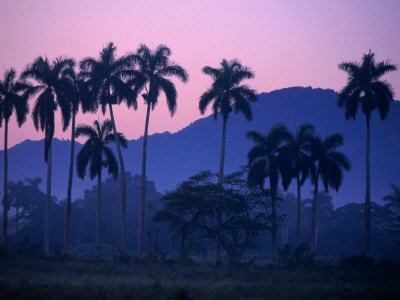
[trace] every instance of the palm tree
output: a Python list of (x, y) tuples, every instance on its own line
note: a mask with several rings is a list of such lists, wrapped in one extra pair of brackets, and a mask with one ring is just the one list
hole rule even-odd
[(73, 167), (74, 163), (75, 147), (75, 123), (76, 115), (79, 109), (79, 105), (81, 102), (81, 96), (83, 87), (83, 83), (77, 79), (74, 69), (68, 69), (69, 73), (65, 74), (71, 81), (73, 87), (66, 96), (69, 102), (68, 104), (71, 106), (71, 114), (72, 118), (71, 125), (71, 137), (70, 160), (68, 178), (67, 192), (66, 207), (65, 222), (64, 235), (64, 241), (63, 254), (68, 254), (69, 239), (70, 233), (71, 208), (72, 198)]
[[(89, 174), (91, 179), (97, 177), (98, 181), (97, 190), (96, 215), (96, 255), (99, 256), (100, 247), (101, 205), (101, 176), (102, 168), (105, 167), (108, 169), (108, 173), (116, 179), (118, 175), (118, 164), (112, 150), (108, 147), (106, 145), (112, 142), (116, 142), (115, 135), (113, 132), (112, 122), (107, 119), (100, 125), (98, 121), (96, 120), (93, 127), (86, 125), (79, 125), (74, 133), (76, 137), (84, 136), (89, 138), (87, 140), (79, 152), (76, 159), (77, 165), (77, 173), (80, 178), (84, 179), (87, 167), (90, 161)], [(122, 134), (117, 132), (118, 139), (122, 147), (127, 148), (127, 140)]]
[(343, 170), (350, 171), (350, 162), (347, 156), (344, 154), (335, 150), (343, 145), (343, 136), (339, 134), (333, 134), (323, 139), (319, 136), (312, 137), (309, 146), (310, 160), (311, 164), (309, 169), (311, 181), (314, 187), (312, 206), (311, 235), (311, 253), (315, 256), (316, 240), (317, 212), (317, 204), (319, 180), (321, 179), (326, 192), (328, 192), (328, 188), (330, 187), (338, 191), (343, 179)]
[(295, 135), (290, 134), (289, 139), (286, 145), (286, 153), (291, 163), (292, 176), (296, 179), (297, 189), (297, 210), (296, 233), (296, 247), (299, 247), (301, 243), (301, 187), (304, 183), (307, 178), (309, 165), (309, 157), (307, 153), (306, 149), (311, 139), (314, 134), (314, 127), (309, 124), (302, 124), (299, 130), (296, 130)]
[[(218, 184), (223, 185), (223, 176), (225, 153), (226, 130), (228, 117), (234, 108), (235, 113), (242, 112), (248, 121), (252, 121), (252, 116), (250, 102), (255, 102), (257, 98), (255, 90), (251, 89), (246, 85), (242, 84), (242, 80), (254, 78), (254, 72), (249, 68), (243, 65), (236, 59), (229, 61), (224, 58), (220, 64), (220, 68), (214, 68), (207, 66), (202, 69), (202, 72), (212, 77), (213, 82), (210, 88), (201, 95), (199, 102), (199, 111), (204, 114), (208, 106), (213, 102), (212, 107), (215, 120), (220, 112), (222, 116), (223, 122), (220, 161), (218, 177)], [(221, 225), (221, 212), (217, 217), (217, 230), (215, 254), (215, 263), (219, 263), (220, 259), (220, 241), (218, 232)]]
[(75, 63), (73, 59), (58, 57), (50, 64), (49, 60), (40, 56), (34, 60), (32, 64), (27, 66), (21, 76), (22, 79), (30, 78), (34, 80), (37, 84), (34, 88), (32, 95), (38, 94), (32, 114), (34, 125), (37, 131), (40, 130), (45, 132), (45, 142), (44, 157), (47, 164), (47, 177), (46, 200), (45, 229), (45, 255), (49, 257), (50, 210), (51, 198), (52, 154), (51, 146), (55, 128), (54, 113), (60, 106), (63, 123), (63, 130), (67, 129), (70, 119), (70, 107), (67, 96), (68, 91), (72, 89), (71, 81), (65, 74), (70, 72)]
[(109, 107), (110, 115), (117, 148), (117, 152), (120, 166), (121, 190), (121, 216), (122, 222), (121, 226), (122, 234), (122, 246), (124, 253), (126, 250), (126, 180), (124, 163), (114, 117), (112, 105), (117, 104), (126, 98), (136, 109), (136, 98), (132, 98), (132, 91), (129, 84), (124, 80), (129, 78), (135, 73), (131, 68), (131, 61), (126, 57), (116, 58), (116, 48), (111, 41), (101, 52), (98, 61), (94, 58), (90, 57), (83, 59), (80, 63), (80, 76), (84, 81), (83, 88), (88, 91), (85, 94), (83, 108), (84, 111), (97, 111), (100, 104), (104, 115), (107, 107)]
[(2, 203), (3, 205), (3, 229), (2, 233), (3, 237), (3, 243), (6, 244), (7, 242), (8, 214), (8, 179), (8, 123), (11, 116), (15, 111), (19, 127), (26, 121), (26, 116), (29, 110), (28, 101), (29, 91), (31, 90), (31, 86), (24, 81), (20, 81), (16, 80), (16, 71), (12, 68), (5, 71), (4, 80), (0, 82), (0, 127), (2, 126), (4, 118), (4, 183), (3, 188), (4, 194)]
[[(135, 101), (140, 92), (145, 91), (145, 94), (142, 95), (147, 105), (146, 119), (143, 140), (142, 163), (142, 170), (140, 194), (139, 222), (138, 225), (138, 257), (141, 258), (143, 253), (144, 224), (146, 192), (146, 166), (147, 144), (148, 131), (150, 112), (158, 103), (158, 99), (160, 91), (164, 92), (169, 110), (172, 117), (176, 110), (176, 106), (177, 92), (174, 83), (164, 77), (171, 76), (176, 76), (185, 83), (188, 81), (188, 74), (181, 66), (169, 60), (172, 51), (166, 46), (161, 44), (153, 52), (145, 45), (140, 45), (136, 53), (129, 57), (137, 64), (139, 69), (135, 79), (134, 97)], [(128, 100), (128, 106), (133, 105)]]
[(268, 133), (266, 136), (256, 131), (247, 132), (247, 138), (253, 141), (255, 145), (253, 147), (248, 153), (248, 164), (249, 166), (248, 181), (250, 185), (259, 185), (263, 189), (265, 177), (269, 177), (271, 205), (272, 239), (272, 261), (274, 265), (276, 262), (276, 236), (278, 227), (276, 209), (277, 192), (278, 188), (279, 177), (281, 177), (284, 189), (286, 190), (291, 180), (291, 174), (290, 163), (285, 152), (285, 146), (290, 139), (290, 133), (284, 125), (280, 124), (276, 124)]
[(370, 222), (371, 208), (370, 185), (370, 120), (372, 111), (376, 109), (379, 111), (382, 121), (386, 118), (390, 107), (390, 103), (394, 97), (394, 94), (391, 85), (387, 82), (380, 79), (384, 74), (394, 71), (398, 68), (388, 61), (384, 62), (375, 63), (375, 55), (371, 50), (363, 56), (361, 64), (356, 62), (345, 62), (340, 64), (338, 68), (348, 73), (348, 81), (346, 86), (339, 92), (337, 103), (338, 107), (345, 107), (345, 114), (346, 120), (351, 118), (355, 119), (359, 105), (366, 117), (366, 190), (364, 214), (364, 255), (368, 255), (370, 247)]

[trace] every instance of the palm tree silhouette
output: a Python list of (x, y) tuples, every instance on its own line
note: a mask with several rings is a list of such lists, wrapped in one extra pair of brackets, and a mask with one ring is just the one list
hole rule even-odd
[(280, 124), (276, 124), (266, 135), (264, 135), (256, 131), (251, 131), (247, 133), (247, 138), (253, 141), (255, 145), (251, 149), (248, 153), (248, 164), (249, 166), (248, 181), (250, 185), (258, 185), (263, 189), (265, 177), (269, 177), (271, 205), (272, 237), (272, 261), (274, 265), (276, 262), (276, 238), (278, 226), (277, 222), (276, 205), (279, 177), (281, 177), (283, 187), (286, 190), (291, 180), (291, 175), (290, 162), (285, 152), (285, 146), (290, 138), (291, 137), (290, 133), (284, 125)]
[[(212, 106), (214, 117), (216, 120), (219, 112), (222, 116), (223, 120), (222, 137), (219, 172), (218, 175), (218, 183), (222, 186), (223, 180), (223, 176), (225, 153), (226, 129), (229, 114), (235, 109), (235, 113), (242, 112), (248, 121), (252, 121), (252, 116), (250, 103), (257, 100), (256, 92), (248, 87), (247, 85), (241, 84), (243, 80), (254, 78), (254, 74), (250, 68), (241, 65), (241, 63), (236, 59), (229, 61), (224, 58), (220, 64), (220, 68), (214, 68), (207, 66), (202, 69), (202, 72), (212, 77), (213, 82), (210, 88), (201, 95), (199, 102), (199, 111), (204, 114), (208, 106), (213, 102)], [(215, 254), (215, 263), (219, 263), (220, 259), (220, 251), (219, 228), (221, 224), (221, 212), (217, 217), (217, 230)]]
[(31, 91), (31, 87), (27, 82), (16, 80), (16, 71), (12, 68), (5, 71), (4, 80), (0, 81), (0, 126), (1, 128), (4, 120), (4, 185), (3, 183), (4, 192), (2, 204), (3, 206), (3, 228), (2, 232), (3, 238), (3, 242), (6, 246), (7, 242), (8, 218), (8, 211), (9, 207), (8, 198), (8, 134), (8, 123), (13, 111), (16, 115), (19, 128), (26, 120), (26, 116), (29, 110), (28, 103), (29, 92)]
[[(185, 83), (188, 81), (188, 74), (181, 66), (169, 60), (172, 51), (166, 46), (161, 44), (153, 52), (145, 45), (140, 45), (136, 53), (129, 57), (137, 64), (139, 69), (134, 81), (135, 86), (134, 91), (134, 98), (136, 100), (138, 94), (144, 90), (145, 94), (142, 95), (147, 107), (144, 135), (143, 137), (142, 170), (140, 196), (139, 221), (138, 226), (138, 257), (141, 258), (143, 254), (144, 222), (146, 193), (146, 166), (147, 144), (148, 131), (150, 112), (158, 103), (158, 97), (161, 90), (165, 93), (168, 108), (172, 117), (176, 110), (176, 106), (177, 92), (174, 83), (164, 77), (171, 76), (176, 76)], [(132, 105), (128, 100), (128, 106)]]
[(294, 135), (290, 133), (289, 138), (285, 147), (287, 158), (291, 163), (291, 168), (292, 176), (296, 179), (297, 191), (297, 210), (296, 233), (296, 247), (299, 247), (301, 243), (301, 187), (304, 183), (307, 178), (309, 165), (310, 161), (309, 156), (306, 150), (314, 133), (314, 127), (309, 124), (302, 124), (299, 129)]
[(339, 134), (333, 134), (323, 139), (319, 136), (313, 136), (309, 145), (310, 160), (311, 164), (309, 169), (311, 181), (314, 187), (312, 206), (311, 235), (311, 253), (315, 255), (316, 246), (317, 212), (317, 204), (319, 179), (321, 179), (326, 192), (328, 192), (328, 188), (330, 187), (338, 191), (343, 179), (343, 170), (350, 171), (350, 162), (347, 156), (344, 154), (335, 150), (343, 145), (343, 136)]
[[(84, 136), (88, 138), (79, 152), (78, 152), (76, 161), (77, 165), (77, 173), (80, 178), (84, 179), (89, 162), (89, 175), (91, 179), (97, 177), (98, 181), (97, 190), (96, 215), (96, 255), (99, 256), (100, 247), (101, 205), (101, 172), (103, 167), (108, 168), (108, 173), (116, 179), (118, 175), (118, 164), (112, 150), (108, 147), (106, 145), (112, 142), (116, 142), (115, 135), (113, 132), (113, 127), (112, 122), (108, 119), (101, 124), (96, 120), (93, 127), (86, 125), (79, 125), (74, 133), (76, 137)], [(125, 148), (127, 147), (127, 140), (122, 134), (117, 132), (118, 140), (121, 146)]]
[(70, 233), (71, 207), (72, 199), (73, 167), (74, 165), (75, 145), (75, 123), (76, 115), (79, 110), (79, 105), (82, 101), (81, 100), (82, 91), (83, 87), (83, 82), (77, 79), (76, 72), (72, 68), (64, 75), (70, 79), (73, 87), (73, 89), (69, 90), (66, 96), (68, 100), (68, 104), (70, 105), (72, 121), (71, 122), (71, 137), (70, 160), (68, 178), (67, 192), (66, 207), (65, 220), (64, 237), (64, 241), (63, 254), (68, 254), (68, 250)]
[(127, 99), (136, 109), (136, 98), (134, 98), (130, 86), (125, 79), (129, 79), (135, 72), (131, 69), (131, 61), (125, 56), (116, 59), (116, 46), (111, 42), (101, 51), (98, 61), (94, 58), (90, 57), (83, 59), (80, 63), (80, 78), (84, 79), (83, 89), (87, 90), (84, 97), (83, 110), (95, 112), (100, 105), (104, 115), (107, 105), (109, 108), (113, 131), (114, 132), (120, 166), (121, 190), (122, 247), (123, 251), (126, 252), (126, 180), (124, 163), (114, 117), (112, 105), (117, 104), (121, 101)]
[(46, 200), (45, 229), (45, 241), (44, 245), (45, 255), (49, 257), (50, 212), (51, 196), (52, 156), (52, 151), (51, 147), (55, 129), (54, 112), (60, 107), (62, 116), (63, 130), (67, 129), (70, 119), (70, 108), (67, 95), (72, 88), (71, 81), (66, 75), (74, 66), (74, 59), (66, 58), (61, 57), (57, 58), (50, 64), (49, 60), (40, 56), (34, 60), (34, 62), (26, 67), (21, 76), (22, 79), (31, 78), (36, 82), (32, 95), (38, 94), (32, 114), (34, 125), (37, 131), (40, 130), (45, 132), (45, 146), (44, 157), (47, 164), (47, 177)]
[(371, 50), (363, 56), (361, 64), (356, 62), (345, 62), (340, 64), (338, 68), (348, 73), (348, 81), (346, 85), (339, 93), (337, 103), (338, 107), (345, 107), (345, 114), (346, 120), (351, 118), (355, 119), (359, 105), (366, 117), (366, 190), (364, 214), (364, 255), (368, 255), (370, 247), (370, 222), (371, 208), (370, 185), (370, 120), (372, 111), (377, 109), (382, 120), (386, 119), (390, 106), (390, 101), (393, 99), (394, 95), (391, 85), (387, 82), (379, 79), (385, 74), (394, 71), (398, 68), (389, 62), (390, 61), (375, 63), (375, 55)]

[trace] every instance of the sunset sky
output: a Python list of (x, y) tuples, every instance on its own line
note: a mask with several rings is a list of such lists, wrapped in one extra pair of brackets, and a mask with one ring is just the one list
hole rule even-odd
[[(0, 75), (2, 79), (5, 70), (13, 66), (19, 72), (38, 55), (45, 55), (51, 60), (60, 55), (73, 57), (78, 61), (87, 56), (97, 57), (101, 49), (111, 40), (116, 44), (119, 56), (135, 50), (142, 43), (154, 48), (161, 43), (168, 45), (172, 50), (171, 59), (185, 68), (191, 77), (186, 85), (176, 81), (178, 93), (178, 110), (172, 119), (162, 98), (150, 118), (150, 133), (169, 131), (175, 132), (201, 117), (198, 108), (198, 99), (211, 82), (209, 77), (201, 73), (201, 68), (207, 65), (217, 67), (222, 58), (237, 58), (254, 70), (256, 77), (246, 83), (261, 93), (292, 86), (308, 86), (340, 90), (346, 82), (346, 74), (337, 67), (342, 61), (360, 61), (363, 53), (372, 48), (378, 61), (390, 59), (392, 63), (400, 65), (400, 1), (360, 1), (234, 1), (99, 1), (56, 1), (12, 1), (0, 0)], [(129, 139), (138, 138), (143, 135), (145, 114), (143, 103), (140, 99), (138, 111), (128, 110), (124, 104), (115, 109), (117, 129), (125, 134)], [(13, 118), (9, 130), (9, 147), (26, 139), (43, 139), (43, 132), (36, 133), (30, 115), (27, 121), (19, 130)], [(396, 99), (400, 99), (400, 72), (395, 72), (384, 78), (392, 84), (396, 93)], [(91, 123), (95, 119), (104, 117), (100, 113), (92, 115), (78, 115), (77, 123)], [(70, 129), (63, 134), (59, 118), (55, 136), (59, 138), (70, 138)], [(4, 132), (1, 127), (0, 136), (0, 149), (4, 148), (3, 140)]]

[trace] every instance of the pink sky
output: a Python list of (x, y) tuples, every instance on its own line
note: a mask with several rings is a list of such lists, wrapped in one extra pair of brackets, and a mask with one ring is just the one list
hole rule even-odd
[[(206, 65), (217, 67), (222, 58), (237, 58), (256, 72), (256, 79), (247, 82), (260, 93), (292, 86), (310, 86), (340, 90), (346, 82), (346, 75), (336, 67), (342, 61), (360, 61), (362, 54), (371, 49), (376, 53), (377, 61), (391, 59), (392, 63), (400, 65), (400, 1), (372, 1), (368, 0), (352, 1), (204, 1), (79, 1), (71, 0), (27, 1), (0, 1), (0, 75), (3, 79), (4, 70), (13, 67), (19, 72), (38, 55), (45, 55), (52, 60), (59, 55), (72, 56), (78, 61), (87, 56), (97, 57), (101, 49), (111, 40), (116, 44), (119, 56), (136, 49), (141, 42), (153, 48), (163, 42), (172, 49), (172, 59), (188, 71), (190, 79), (187, 85), (176, 82), (178, 93), (178, 110), (174, 117), (170, 118), (163, 98), (150, 118), (150, 133), (169, 131), (174, 133), (202, 116), (198, 111), (198, 99), (212, 81), (200, 69)], [(143, 104), (140, 100), (138, 111), (128, 110), (124, 104), (115, 109), (117, 129), (125, 134), (129, 139), (138, 138), (143, 135), (145, 113)], [(11, 121), (9, 132), (9, 147), (26, 139), (43, 139), (43, 133), (34, 130), (30, 117), (21, 128), (17, 128), (15, 120)], [(400, 99), (400, 72), (395, 72), (385, 77), (393, 86), (396, 93), (396, 99)], [(77, 123), (91, 123), (95, 119), (104, 117), (100, 113), (93, 115), (78, 115)], [(55, 136), (59, 138), (70, 138), (70, 131), (62, 133), (59, 118)], [(2, 127), (0, 134), (0, 149), (4, 148)]]

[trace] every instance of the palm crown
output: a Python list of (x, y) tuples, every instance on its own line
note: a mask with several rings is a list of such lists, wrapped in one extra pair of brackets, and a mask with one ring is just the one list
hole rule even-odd
[[(188, 74), (181, 66), (168, 59), (171, 54), (171, 50), (167, 46), (160, 44), (153, 53), (146, 45), (142, 45), (138, 48), (137, 53), (129, 56), (132, 61), (137, 64), (138, 68), (134, 82), (135, 83), (134, 92), (134, 99), (136, 99), (139, 93), (145, 90), (146, 92), (143, 97), (147, 104), (150, 104), (152, 109), (157, 105), (160, 91), (164, 92), (166, 97), (168, 108), (172, 116), (175, 113), (177, 104), (176, 105), (177, 92), (174, 83), (164, 77), (171, 76), (176, 76), (185, 83), (188, 81)], [(128, 101), (129, 106), (133, 104)]]
[(251, 185), (256, 184), (262, 186), (265, 177), (270, 177), (271, 188), (276, 188), (278, 184), (279, 174), (282, 174), (282, 182), (285, 189), (287, 188), (291, 180), (290, 167), (290, 162), (284, 157), (285, 151), (285, 146), (290, 139), (291, 135), (285, 126), (281, 124), (277, 124), (269, 131), (267, 135), (264, 135), (256, 131), (247, 132), (247, 138), (251, 140), (255, 143), (254, 147), (248, 152), (248, 162), (250, 167), (248, 175), (248, 180)]
[(39, 93), (32, 114), (32, 116), (36, 130), (45, 131), (45, 160), (47, 161), (48, 150), (49, 144), (54, 134), (55, 125), (54, 120), (54, 113), (59, 106), (61, 109), (63, 128), (64, 131), (68, 127), (71, 115), (70, 94), (73, 87), (70, 78), (66, 75), (70, 74), (75, 63), (73, 59), (58, 57), (50, 64), (49, 60), (40, 56), (32, 64), (27, 66), (21, 76), (22, 79), (30, 78), (35, 80), (37, 84), (32, 90), (32, 94)]
[(131, 61), (125, 56), (116, 59), (116, 48), (111, 41), (100, 53), (100, 56), (98, 60), (91, 57), (87, 57), (80, 62), (80, 68), (81, 70), (79, 76), (84, 82), (82, 89), (86, 90), (83, 108), (86, 111), (96, 111), (100, 104), (104, 115), (107, 104), (116, 104), (124, 100), (128, 100), (136, 109), (136, 99), (132, 98), (132, 91), (130, 87), (130, 79), (135, 73), (131, 68)]
[(398, 68), (389, 62), (380, 62), (376, 64), (374, 54), (370, 49), (369, 53), (364, 54), (361, 64), (354, 62), (346, 62), (339, 65), (340, 69), (348, 73), (348, 84), (340, 91), (337, 102), (339, 107), (345, 107), (346, 119), (355, 118), (359, 105), (368, 119), (371, 117), (371, 112), (377, 108), (380, 114), (381, 120), (385, 119), (389, 110), (390, 102), (393, 98), (394, 94), (391, 86), (388, 82), (380, 80), (380, 77), (389, 72), (394, 71)]
[(23, 80), (16, 80), (16, 71), (12, 68), (5, 71), (4, 80), (0, 82), (0, 126), (2, 126), (3, 119), (7, 122), (11, 116), (14, 110), (17, 118), (18, 125), (21, 126), (25, 122), (27, 114), (29, 110), (28, 103), (28, 97), (31, 90), (31, 85)]
[(284, 148), (284, 154), (291, 163), (291, 169), (292, 177), (296, 177), (302, 175), (301, 184), (303, 184), (306, 179), (308, 171), (310, 159), (309, 155), (307, 152), (307, 147), (309, 147), (310, 142), (315, 133), (313, 125), (308, 124), (302, 124), (293, 136), (289, 131), (287, 142)]
[[(89, 173), (91, 179), (92, 179), (100, 174), (103, 167), (107, 167), (108, 173), (116, 179), (118, 172), (118, 164), (112, 150), (105, 145), (115, 141), (115, 136), (112, 131), (112, 124), (110, 120), (106, 120), (101, 124), (96, 120), (94, 122), (94, 126), (82, 125), (78, 126), (75, 133), (76, 137), (84, 136), (89, 137), (80, 151), (77, 156), (77, 172), (79, 177), (83, 179), (86, 174), (86, 169), (90, 160)], [(117, 135), (122, 147), (127, 148), (127, 139), (120, 133)]]
[(343, 136), (339, 134), (334, 134), (323, 139), (319, 136), (314, 136), (311, 140), (309, 147), (311, 165), (310, 169), (311, 181), (313, 185), (316, 185), (321, 175), (324, 188), (327, 192), (329, 187), (338, 190), (343, 180), (343, 170), (350, 170), (350, 162), (347, 156), (339, 151), (335, 151), (337, 148), (343, 145)]
[(199, 102), (199, 108), (201, 113), (204, 114), (204, 113), (211, 102), (214, 101), (212, 108), (213, 109), (214, 117), (217, 118), (218, 113), (221, 113), (224, 119), (227, 120), (230, 112), (232, 111), (234, 105), (235, 113), (242, 112), (248, 121), (252, 119), (252, 115), (249, 101), (256, 101), (257, 98), (255, 90), (251, 89), (246, 85), (241, 84), (242, 80), (254, 78), (254, 74), (250, 68), (242, 66), (239, 61), (235, 59), (230, 61), (223, 59), (220, 68), (214, 68), (207, 66), (202, 69), (202, 72), (212, 77), (213, 81), (212, 86), (204, 93), (202, 95)]

